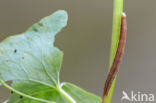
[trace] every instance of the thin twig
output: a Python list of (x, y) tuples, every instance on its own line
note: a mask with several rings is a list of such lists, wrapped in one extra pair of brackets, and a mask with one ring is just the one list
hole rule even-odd
[(104, 97), (107, 96), (112, 85), (112, 83), (116, 76), (118, 72), (120, 63), (121, 63), (122, 57), (124, 53), (125, 44), (126, 42), (127, 26), (127, 20), (126, 15), (124, 12), (121, 17), (121, 23), (120, 36), (118, 44), (118, 46), (115, 57), (113, 63), (109, 72), (105, 83), (103, 96), (103, 102), (101, 103), (104, 103), (104, 99), (106, 99)]

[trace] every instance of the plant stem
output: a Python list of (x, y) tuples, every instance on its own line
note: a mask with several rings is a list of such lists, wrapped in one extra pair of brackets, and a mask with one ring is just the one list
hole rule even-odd
[(57, 87), (57, 88), (60, 93), (61, 94), (71, 103), (76, 103), (76, 101), (67, 93), (62, 89), (62, 86), (66, 83), (62, 83), (58, 86)]
[[(109, 68), (111, 68), (115, 57), (118, 46), (118, 44), (120, 32), (121, 17), (123, 10), (123, 0), (114, 0), (114, 8), (113, 19), (112, 34), (111, 48), (110, 55), (110, 61)], [(110, 86), (110, 90), (108, 91), (108, 95), (104, 95), (103, 99), (103, 103), (111, 103), (111, 101), (115, 85), (116, 77), (115, 75), (115, 79), (113, 81), (112, 85)]]

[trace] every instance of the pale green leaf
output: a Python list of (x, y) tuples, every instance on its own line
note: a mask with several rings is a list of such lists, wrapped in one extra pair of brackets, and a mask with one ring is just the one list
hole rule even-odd
[[(55, 36), (62, 28), (66, 26), (67, 22), (67, 14), (64, 10), (60, 10), (36, 23), (25, 32), (19, 35), (13, 36), (8, 38), (1, 42), (0, 47), (0, 81), (4, 86), (13, 91), (7, 103), (101, 103), (101, 99), (98, 97), (79, 88), (69, 83), (60, 83), (59, 74), (62, 62), (63, 56), (63, 52), (54, 46), (54, 40)], [(11, 80), (13, 81), (12, 86), (7, 85), (5, 82)]]

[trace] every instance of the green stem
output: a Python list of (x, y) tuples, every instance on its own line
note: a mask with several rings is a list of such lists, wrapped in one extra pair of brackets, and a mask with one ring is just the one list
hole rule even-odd
[(62, 95), (71, 103), (76, 103), (76, 101), (67, 93), (62, 89), (62, 86), (66, 83), (62, 83), (58, 86), (57, 87), (57, 88), (61, 95)]
[[(120, 29), (121, 17), (123, 10), (123, 0), (114, 0), (114, 8), (113, 19), (112, 34), (111, 48), (110, 55), (110, 61), (109, 68), (111, 68), (114, 58), (116, 54), (116, 52), (118, 45), (119, 37), (120, 33)], [(104, 103), (111, 103), (111, 101), (115, 85), (116, 77), (115, 78), (113, 82), (109, 92), (107, 96), (104, 96)]]

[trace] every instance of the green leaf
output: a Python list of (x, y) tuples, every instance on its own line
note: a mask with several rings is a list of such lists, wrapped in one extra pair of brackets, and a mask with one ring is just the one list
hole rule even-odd
[[(63, 52), (54, 46), (54, 40), (55, 36), (62, 28), (66, 26), (68, 17), (66, 11), (60, 10), (49, 16), (35, 24), (25, 32), (19, 35), (13, 36), (6, 39), (0, 44), (0, 83), (12, 91), (13, 91), (7, 103), (101, 103), (101, 99), (93, 94), (87, 92), (76, 86), (69, 83), (60, 83), (59, 74), (62, 62), (63, 56)], [(14, 81), (11, 86), (5, 83), (5, 82), (10, 80)]]

